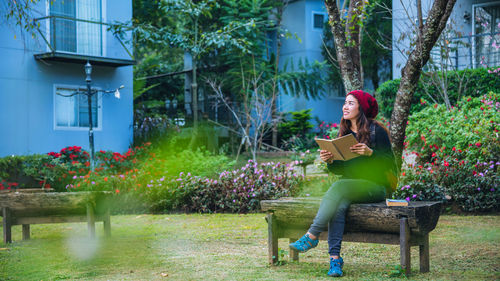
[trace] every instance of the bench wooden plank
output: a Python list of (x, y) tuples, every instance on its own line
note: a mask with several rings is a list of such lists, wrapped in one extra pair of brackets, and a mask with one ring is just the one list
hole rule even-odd
[[(346, 232), (371, 232), (392, 233), (399, 234), (400, 227), (399, 220), (402, 217), (407, 217), (412, 233), (419, 234), (424, 234), (433, 230), (436, 226), (439, 218), (441, 206), (441, 202), (429, 202), (422, 201), (418, 202), (410, 202), (409, 207), (387, 207), (384, 202), (363, 204), (352, 204), (349, 208), (346, 215)], [(321, 198), (283, 198), (276, 200), (265, 200), (261, 201), (261, 207), (262, 211), (275, 213), (278, 223), (286, 223), (287, 227), (302, 229), (305, 227), (309, 227), (316, 214), (320, 204)]]

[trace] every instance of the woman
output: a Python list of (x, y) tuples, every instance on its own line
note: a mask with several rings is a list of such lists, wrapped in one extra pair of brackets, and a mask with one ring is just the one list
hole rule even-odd
[(353, 91), (347, 94), (343, 110), (343, 116), (340, 124), (339, 137), (352, 133), (359, 142), (350, 148), (352, 152), (362, 155), (347, 161), (341, 161), (334, 159), (332, 154), (324, 149), (319, 152), (322, 160), (328, 163), (328, 169), (336, 174), (343, 175), (342, 179), (332, 185), (323, 198), (316, 216), (307, 233), (297, 241), (290, 244), (291, 248), (300, 252), (305, 252), (317, 246), (320, 233), (328, 227), (328, 237), (330, 260), (330, 268), (327, 275), (334, 277), (342, 276), (343, 260), (340, 256), (341, 243), (344, 229), (346, 211), (351, 203), (367, 203), (383, 201), (391, 192), (390, 184), (387, 179), (387, 174), (390, 170), (394, 161), (394, 156), (392, 151), (387, 128), (378, 122), (374, 120), (378, 112), (378, 105), (376, 100), (368, 93), (361, 91)]

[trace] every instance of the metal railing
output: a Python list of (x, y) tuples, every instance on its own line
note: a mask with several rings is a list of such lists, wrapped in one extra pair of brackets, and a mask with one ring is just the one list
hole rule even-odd
[(453, 38), (447, 41), (438, 41), (432, 50), (429, 62), (426, 68), (445, 68), (452, 70), (461, 70), (470, 68), (474, 68), (498, 66), (500, 65), (500, 48), (496, 48), (497, 44), (500, 45), (500, 32), (495, 33), (490, 33), (459, 37)]
[(52, 15), (35, 19), (35, 23), (39, 33), (47, 45), (51, 53), (60, 52), (92, 56), (104, 57), (108, 56), (106, 49), (108, 44), (113, 44), (116, 42), (108, 42), (115, 40), (120, 44), (132, 59), (133, 56), (121, 39), (109, 29), (110, 24), (96, 21), (73, 18), (71, 17)]

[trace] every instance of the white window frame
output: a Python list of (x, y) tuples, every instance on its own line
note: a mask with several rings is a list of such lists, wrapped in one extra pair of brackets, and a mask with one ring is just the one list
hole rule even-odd
[(312, 11), (311, 22), (311, 29), (315, 31), (323, 31), (323, 26), (320, 28), (315, 27), (314, 24), (314, 16), (317, 15), (322, 15), (323, 17), (323, 25), (325, 21), (325, 19), (328, 19), (328, 17), (326, 13), (325, 12), (317, 11)]
[[(61, 88), (78, 90), (82, 91), (86, 91), (86, 86), (77, 85), (59, 84), (54, 84), (53, 87), (53, 130), (76, 131), (89, 131), (89, 126), (84, 127), (80, 127), (62, 126), (57, 125), (56, 110), (56, 105), (57, 89)], [(92, 97), (97, 100), (97, 127), (93, 127), (93, 131), (102, 131), (103, 116), (102, 111), (102, 94), (103, 93), (99, 92)], [(101, 90), (100, 88), (96, 87), (92, 87), (92, 89)]]
[[(107, 43), (107, 26), (103, 24), (101, 27), (102, 36), (101, 41), (102, 54), (101, 57), (106, 57), (107, 55), (107, 47), (106, 49)], [(107, 0), (100, 0), (101, 2), (101, 22), (106, 24), (107, 20), (106, 16), (107, 14)], [(46, 22), (46, 38), (51, 38), (50, 22), (48, 19)], [(45, 4), (46, 12), (46, 16), (50, 16), (50, 3), (55, 0), (46, 0)], [(75, 54), (79, 54), (77, 49), (77, 52), (73, 53), (73, 52), (58, 51), (58, 52)], [(52, 52), (47, 44), (46, 49), (47, 52)], [(78, 38), (75, 39), (78, 40)]]
[(496, 2), (484, 3), (476, 4), (472, 4), (472, 15), (471, 20), (472, 40), (472, 52), (473, 60), (472, 58), (473, 67), (474, 69), (478, 67), (478, 66), (476, 62), (476, 53), (475, 34), (476, 36), (475, 29), (475, 8), (478, 7), (483, 7), (499, 5), (500, 1), (494, 1)]

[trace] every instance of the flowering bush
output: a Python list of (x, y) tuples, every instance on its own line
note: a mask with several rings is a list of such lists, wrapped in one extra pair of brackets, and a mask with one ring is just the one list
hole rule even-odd
[(97, 165), (105, 169), (115, 173), (119, 173), (130, 170), (138, 163), (138, 159), (146, 155), (147, 150), (151, 144), (149, 141), (139, 146), (133, 148), (129, 148), (125, 154), (120, 154), (119, 152), (107, 151), (101, 150), (96, 153)]
[(339, 128), (340, 125), (336, 123), (327, 123), (323, 121), (318, 126), (315, 130), (316, 136), (319, 138), (328, 139), (332, 139), (337, 138)]
[(59, 153), (53, 152), (49, 152), (48, 155), (58, 159), (61, 163), (66, 164), (77, 165), (82, 164), (86, 167), (87, 167), (91, 166), (90, 165), (89, 159), (90, 161), (89, 153), (85, 151), (79, 146), (67, 146), (69, 147), (62, 148)]
[(500, 104), (497, 93), (490, 93), (481, 97), (475, 98), (466, 97), (449, 111), (440, 105), (430, 106), (418, 113), (411, 116), (407, 130), (407, 140), (405, 144), (413, 153), (416, 157), (416, 163), (403, 168), (400, 188), (395, 195), (410, 200), (441, 200), (445, 194), (465, 211), (484, 211), (499, 210), (500, 194), (498, 190), (499, 178), (497, 174), (500, 156), (500, 145), (498, 134)]
[(167, 211), (175, 209), (205, 213), (222, 212), (244, 213), (258, 210), (260, 200), (277, 198), (292, 195), (296, 188), (303, 178), (294, 172), (294, 164), (270, 163), (259, 164), (250, 160), (245, 166), (237, 170), (221, 172), (216, 179), (195, 176), (181, 172), (179, 176), (168, 181), (163, 177), (156, 180), (152, 180), (145, 186), (144, 196), (154, 211)]

